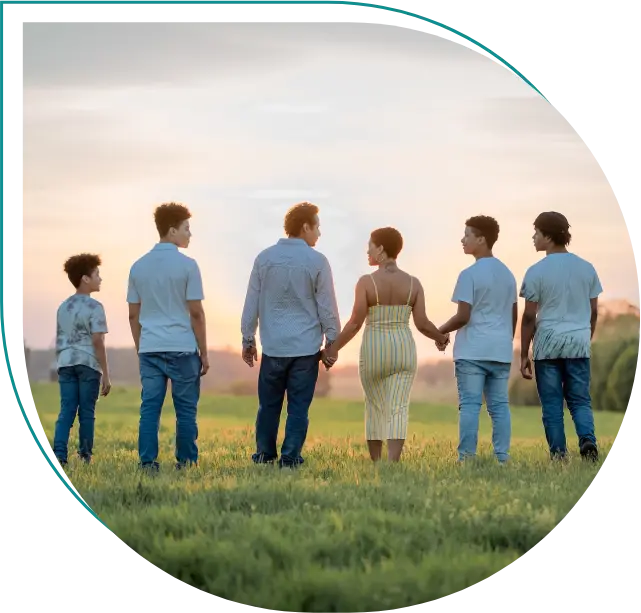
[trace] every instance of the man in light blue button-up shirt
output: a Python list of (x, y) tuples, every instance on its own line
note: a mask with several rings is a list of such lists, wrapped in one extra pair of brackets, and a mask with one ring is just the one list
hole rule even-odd
[(198, 453), (196, 442), (198, 433), (196, 417), (200, 391), (200, 379), (209, 369), (207, 350), (205, 318), (202, 302), (204, 298), (200, 272), (196, 261), (179, 252), (178, 248), (188, 248), (191, 236), (189, 220), (191, 215), (187, 208), (179, 204), (172, 203), (159, 206), (154, 213), (160, 240), (151, 251), (134, 263), (130, 272), (127, 297), (131, 330), (139, 358), (142, 387), (142, 399), (139, 432), (139, 454), (142, 467), (157, 469), (159, 422), (169, 380), (172, 384), (172, 396), (176, 414), (176, 468), (197, 463)]
[(287, 392), (288, 412), (285, 436), (279, 462), (280, 466), (295, 466), (303, 461), (300, 455), (307, 434), (309, 409), (317, 382), (323, 338), (328, 346), (336, 339), (340, 331), (340, 324), (331, 269), (326, 257), (313, 249), (320, 235), (320, 225), (317, 206), (304, 202), (291, 208), (285, 218), (285, 230), (288, 236), (259, 254), (255, 261), (251, 274), (241, 322), (243, 341), (243, 359), (252, 368), (257, 357), (255, 335), (258, 326), (263, 351), (258, 384), (259, 407), (256, 425), (257, 450), (253, 457), (255, 463), (273, 463), (277, 458), (276, 442), (284, 397)]

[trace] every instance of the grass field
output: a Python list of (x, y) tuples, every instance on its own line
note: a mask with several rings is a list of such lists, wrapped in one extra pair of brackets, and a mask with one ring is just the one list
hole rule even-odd
[[(574, 455), (566, 465), (549, 463), (538, 409), (513, 409), (512, 463), (502, 468), (493, 461), (489, 444), (489, 418), (482, 417), (480, 455), (475, 463), (456, 465), (457, 409), (445, 406), (411, 405), (410, 434), (401, 464), (370, 464), (363, 439), (362, 403), (318, 400), (312, 405), (310, 432), (304, 451), (305, 463), (298, 472), (251, 465), (256, 400), (252, 398), (203, 397), (199, 411), (200, 466), (189, 471), (173, 471), (174, 415), (170, 403), (165, 407), (161, 428), (161, 472), (153, 477), (137, 472), (138, 390), (116, 389), (97, 406), (94, 462), (88, 467), (75, 461), (77, 428), (72, 429), (68, 474), (81, 495), (115, 534), (141, 555), (172, 575), (200, 589), (234, 601), (271, 609), (305, 611), (375, 611), (407, 606), (439, 598), (472, 585), (508, 565), (547, 535), (577, 502), (599, 469), (576, 458), (576, 439), (571, 421), (567, 422), (568, 440)], [(32, 388), (39, 415), (51, 442), (58, 409), (58, 394), (56, 386), (40, 383)], [(595, 420), (603, 458), (621, 424), (622, 414), (596, 413)]]

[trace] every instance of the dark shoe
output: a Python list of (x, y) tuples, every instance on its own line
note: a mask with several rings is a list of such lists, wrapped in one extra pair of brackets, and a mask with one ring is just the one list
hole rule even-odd
[(140, 470), (150, 473), (158, 473), (159, 471), (159, 463), (157, 462), (152, 462), (150, 463), (143, 463), (145, 464), (140, 463), (138, 466)]
[(176, 462), (175, 467), (176, 470), (178, 471), (189, 468), (197, 466), (197, 462), (193, 461), (185, 461), (183, 462)]
[(60, 458), (56, 458), (59, 463), (63, 468), (66, 467), (68, 463), (67, 460), (62, 459)]
[(79, 458), (82, 462), (86, 464), (90, 464), (92, 459), (92, 456), (90, 455), (80, 455), (79, 453)]
[(269, 464), (273, 465), (277, 458), (275, 457), (269, 456), (263, 452), (257, 453), (252, 454), (252, 461), (256, 464)]
[(581, 444), (580, 449), (580, 454), (583, 460), (595, 462), (599, 459), (597, 446), (590, 441), (586, 441)]

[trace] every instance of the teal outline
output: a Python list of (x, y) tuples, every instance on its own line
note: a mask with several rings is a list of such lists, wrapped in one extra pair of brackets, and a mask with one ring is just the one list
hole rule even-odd
[[(436, 19), (395, 6), (389, 6), (375, 2), (363, 2), (359, 0), (281, 0), (274, 2), (270, 0), (189, 0), (188, 5), (242, 4), (269, 6), (273, 5), (286, 6), (310, 5), (315, 6), (340, 6), (360, 8), (371, 8), (408, 17), (424, 23), (428, 23), (462, 38), (490, 55), (501, 64), (509, 69), (551, 104), (540, 89), (510, 62), (495, 51), (466, 33)], [(7, 324), (3, 321), (0, 327), (0, 335), (2, 343), (2, 354), (7, 370), (10, 385), (26, 426), (34, 441), (56, 477), (82, 509), (111, 535), (111, 531), (72, 486), (47, 452), (25, 409), (23, 400), (12, 368), (7, 341)], [(84, 2), (80, 0), (67, 0), (59, 3), (54, 0), (25, 0), (13, 3), (2, 0), (4, 33), (7, 29), (7, 9), (24, 7), (48, 5), (55, 7), (59, 5), (84, 7), (89, 5), (100, 6), (141, 5), (148, 4), (153, 6), (167, 4), (175, 6), (183, 3), (170, 0), (116, 0), (112, 2)], [(2, 175), (3, 200), (2, 231), (5, 240), (4, 214), (7, 206), (5, 181), (6, 172)], [(4, 290), (4, 249), (2, 257), (2, 300), (6, 301)], [(5, 140), (5, 124), (3, 121), (1, 130), (2, 140)], [(3, 47), (3, 57), (6, 50), (7, 43), (6, 38)], [(3, 72), (7, 58), (3, 58)], [(4, 77), (1, 87), (4, 91)]]

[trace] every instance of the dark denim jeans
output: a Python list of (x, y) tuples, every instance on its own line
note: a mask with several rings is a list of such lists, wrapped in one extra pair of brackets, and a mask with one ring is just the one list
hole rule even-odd
[(466, 457), (475, 456), (477, 450), (480, 412), (484, 395), (492, 425), (492, 440), (495, 456), (499, 462), (506, 462), (509, 458), (509, 453), (511, 434), (511, 419), (508, 398), (508, 388), (510, 369), (510, 364), (488, 361), (456, 360), (455, 369), (459, 399), (459, 443), (458, 448), (459, 460), (463, 461)]
[(100, 389), (101, 373), (87, 366), (81, 365), (59, 368), (58, 374), (61, 403), (61, 409), (55, 427), (53, 448), (55, 456), (62, 465), (68, 461), (68, 443), (70, 432), (77, 413), (79, 422), (79, 440), (78, 455), (86, 461), (91, 460), (93, 449), (95, 418), (95, 407)]
[(171, 381), (172, 398), (176, 416), (176, 443), (175, 456), (179, 465), (196, 463), (198, 458), (198, 449), (196, 443), (198, 432), (196, 419), (198, 402), (200, 395), (200, 381), (201, 363), (199, 355), (195, 353), (173, 352), (143, 353), (139, 355), (141, 381), (142, 387), (138, 446), (141, 465), (157, 467), (158, 447), (158, 437), (161, 413), (167, 390), (168, 381)]
[(564, 399), (566, 402), (574, 423), (580, 446), (587, 441), (596, 445), (596, 441), (590, 391), (590, 358), (535, 360), (534, 364), (537, 388), (542, 407), (542, 415), (545, 432), (551, 455), (555, 457), (564, 457), (567, 451), (564, 424)]
[(253, 457), (254, 462), (259, 463), (272, 462), (277, 459), (277, 439), (280, 420), (285, 394), (287, 394), (287, 416), (284, 439), (281, 450), (280, 465), (288, 467), (302, 463), (301, 453), (307, 434), (309, 421), (308, 413), (313, 397), (319, 373), (320, 352), (311, 356), (284, 358), (275, 358), (263, 354), (260, 369), (258, 384), (259, 407), (256, 422), (256, 440), (257, 450)]

